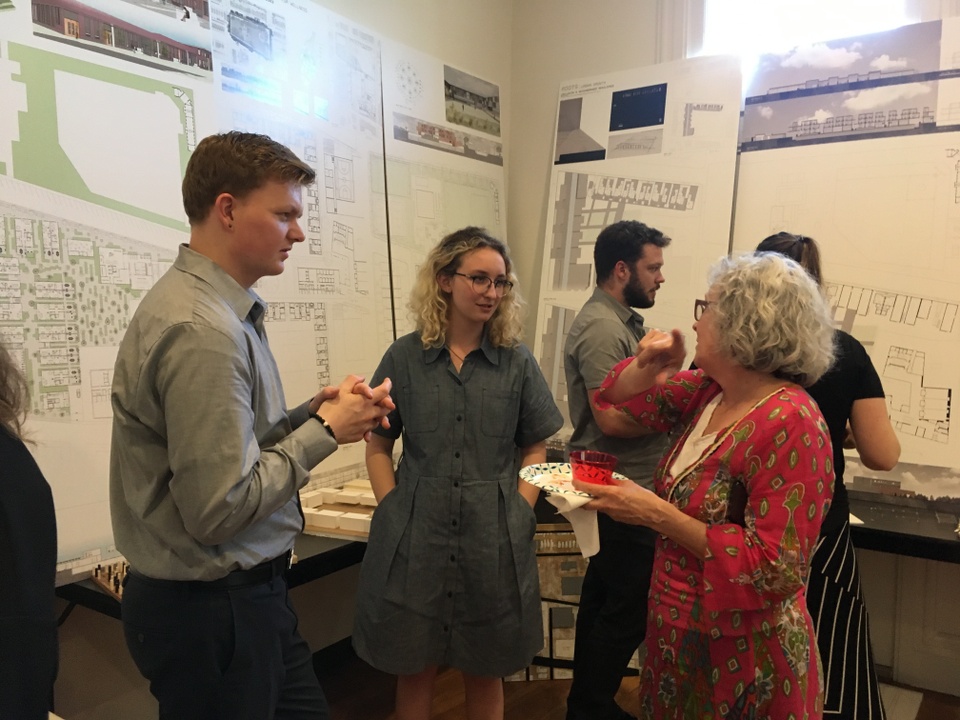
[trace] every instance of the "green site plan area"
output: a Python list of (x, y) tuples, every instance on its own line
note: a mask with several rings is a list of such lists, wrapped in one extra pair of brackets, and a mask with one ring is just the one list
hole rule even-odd
[(11, 142), (12, 174), (16, 179), (172, 228), (186, 229), (179, 189), (186, 164), (196, 142), (193, 90), (10, 42), (9, 58), (19, 64), (19, 73), (11, 78), (25, 86), (27, 110), (18, 114), (19, 139)]

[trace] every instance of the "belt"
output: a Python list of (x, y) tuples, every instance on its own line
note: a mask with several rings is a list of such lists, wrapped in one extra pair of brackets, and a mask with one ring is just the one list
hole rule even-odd
[(150, 584), (171, 587), (187, 587), (191, 589), (212, 590), (244, 587), (266, 583), (283, 574), (291, 565), (292, 550), (287, 552), (271, 560), (266, 561), (248, 569), (232, 571), (225, 576), (214, 580), (206, 581), (197, 580), (185, 581), (158, 579), (143, 575), (130, 568), (129, 573)]

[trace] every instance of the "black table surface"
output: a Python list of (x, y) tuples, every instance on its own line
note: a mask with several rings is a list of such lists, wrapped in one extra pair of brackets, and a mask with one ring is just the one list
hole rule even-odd
[(863, 525), (851, 525), (851, 532), (854, 546), (858, 548), (945, 562), (960, 563), (960, 540), (956, 533), (956, 516), (940, 514), (928, 508), (917, 508), (897, 502), (897, 498), (863, 497), (868, 493), (850, 493), (850, 508), (853, 515), (863, 521)]
[[(366, 548), (366, 542), (330, 538), (301, 534), (296, 541), (294, 551), (298, 560), (287, 572), (288, 587), (294, 587), (331, 574), (361, 562)], [(70, 602), (118, 619), (120, 618), (120, 603), (90, 579), (85, 579), (58, 587), (55, 592), (57, 596)]]
[[(863, 525), (851, 525), (854, 547), (906, 556), (960, 564), (960, 539), (954, 531), (956, 527), (956, 517), (944, 516), (928, 509), (919, 509), (899, 504), (895, 498), (862, 499), (851, 493), (850, 504), (852, 514), (863, 521)], [(545, 499), (545, 493), (541, 493), (535, 508), (539, 525), (556, 529), (570, 524)]]

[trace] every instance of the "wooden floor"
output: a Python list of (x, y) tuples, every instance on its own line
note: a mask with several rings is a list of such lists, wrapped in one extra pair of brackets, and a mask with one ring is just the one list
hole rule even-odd
[[(395, 682), (392, 676), (376, 671), (347, 651), (334, 662), (324, 662), (318, 659), (317, 670), (331, 707), (332, 720), (393, 720), (393, 697)], [(570, 684), (570, 680), (547, 680), (539, 681), (505, 683), (505, 720), (565, 720), (565, 700)], [(465, 717), (463, 688), (458, 672), (444, 671), (438, 677), (433, 707), (432, 720), (461, 720)], [(960, 720), (960, 698), (925, 691), (915, 720)], [(636, 716), (638, 709), (637, 678), (625, 678), (617, 698), (623, 708)], [(337, 670), (324, 670), (321, 663)], [(890, 716), (887, 720), (901, 720)]]
[[(331, 708), (331, 720), (393, 720), (393, 707), (395, 684), (393, 676), (377, 671), (351, 654), (335, 663), (337, 669), (332, 672), (316, 667)], [(569, 680), (505, 682), (505, 720), (564, 720), (566, 711), (565, 700), (570, 684)], [(463, 686), (458, 672), (444, 671), (438, 676), (433, 706), (432, 720), (462, 720), (465, 716)], [(638, 712), (637, 678), (626, 678), (618, 696), (621, 706), (633, 714)]]

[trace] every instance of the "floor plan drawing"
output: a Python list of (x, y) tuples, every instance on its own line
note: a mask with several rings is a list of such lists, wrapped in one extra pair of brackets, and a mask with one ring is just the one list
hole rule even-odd
[(933, 442), (945, 444), (950, 441), (950, 417), (952, 389), (948, 387), (928, 387), (924, 381), (925, 353), (908, 348), (891, 346), (881, 373), (893, 424), (898, 433)]
[(652, 208), (681, 212), (689, 212), (695, 209), (699, 188), (696, 184), (668, 182), (608, 176), (589, 173), (559, 172), (558, 177), (559, 188), (554, 200), (554, 224), (547, 248), (550, 265), (550, 283), (553, 290), (587, 290), (594, 285), (592, 254), (596, 235), (605, 227), (615, 222), (641, 216), (635, 208)]
[(878, 316), (890, 323), (914, 326), (920, 324), (939, 333), (952, 333), (956, 327), (957, 315), (960, 302), (942, 301), (912, 295), (866, 288), (850, 285), (828, 283), (825, 289), (832, 306), (837, 313), (841, 327), (849, 332), (856, 317)]
[(25, 371), (31, 384), (37, 417), (48, 420), (76, 418), (81, 408), (72, 406), (66, 388), (83, 384), (79, 364), (81, 347), (117, 347), (125, 329), (128, 315), (143, 291), (148, 289), (173, 260), (173, 253), (34, 211), (0, 202), (0, 220), (4, 229), (4, 242), (0, 252), (0, 294), (6, 313), (0, 320), (8, 338), (13, 330), (20, 341), (14, 348), (23, 351)]
[(349, 148), (327, 138), (324, 142), (323, 161), (323, 181), (326, 204), (326, 211), (331, 214), (350, 213), (356, 198), (356, 181), (354, 173), (354, 159), (355, 153)]
[[(416, 271), (431, 248), (447, 233), (470, 225), (483, 227), (495, 237), (503, 238), (505, 220), (502, 183), (496, 176), (470, 172), (466, 170), (388, 156), (386, 165), (389, 193), (390, 227), (394, 293), (396, 301), (398, 333), (410, 328), (405, 308)], [(381, 203), (384, 185), (374, 183), (375, 202)], [(383, 175), (382, 158), (370, 160), (374, 167)]]

